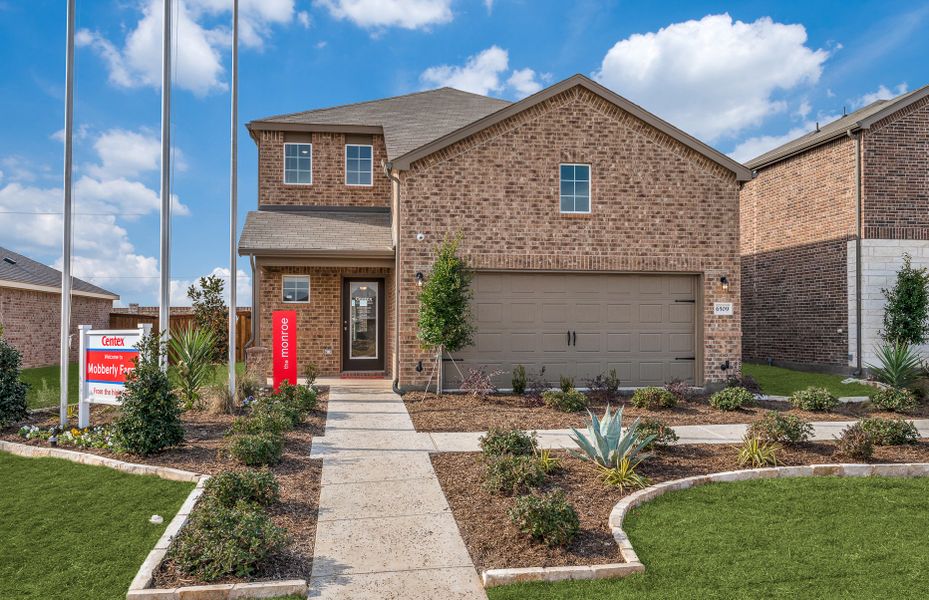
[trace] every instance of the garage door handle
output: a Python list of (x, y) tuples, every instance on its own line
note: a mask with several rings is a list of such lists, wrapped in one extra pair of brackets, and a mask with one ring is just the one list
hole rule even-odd
[(567, 345), (571, 346), (571, 332), (569, 329), (567, 332)]
[(573, 341), (572, 345), (576, 346), (576, 331), (574, 331), (573, 334)]
[(681, 361), (686, 360), (695, 360), (695, 357), (693, 356), (689, 356), (691, 357), (675, 357), (674, 361), (675, 360)]
[(676, 299), (675, 302), (680, 303), (695, 303), (695, 300), (693, 299), (688, 300), (682, 299)]

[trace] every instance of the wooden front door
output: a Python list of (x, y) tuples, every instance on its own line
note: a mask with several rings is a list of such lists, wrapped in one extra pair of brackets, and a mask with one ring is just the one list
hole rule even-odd
[(342, 371), (383, 371), (385, 364), (385, 309), (384, 278), (357, 278), (343, 279), (342, 306), (343, 330), (342, 335)]

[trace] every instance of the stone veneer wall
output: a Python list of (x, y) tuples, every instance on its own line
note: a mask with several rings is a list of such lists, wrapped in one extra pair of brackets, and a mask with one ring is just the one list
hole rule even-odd
[[(430, 370), (415, 372), (418, 359), (428, 365), (430, 356), (420, 348), (416, 335), (418, 300), (414, 278), (416, 271), (429, 272), (436, 246), (447, 235), (462, 234), (461, 251), (473, 269), (489, 269), (691, 273), (704, 275), (703, 338), (705, 380), (721, 382), (727, 374), (718, 368), (726, 359), (736, 368), (741, 359), (738, 183), (734, 174), (583, 88), (575, 87), (414, 163), (409, 171), (402, 173), (400, 221), (401, 250), (400, 379), (401, 386), (423, 386)], [(591, 163), (592, 209), (591, 215), (562, 215), (559, 211), (559, 163)], [(713, 301), (734, 302), (735, 317), (713, 316)], [(718, 279), (724, 275), (730, 279), (730, 290), (722, 291)], [(424, 242), (415, 239), (418, 232), (426, 234)]]

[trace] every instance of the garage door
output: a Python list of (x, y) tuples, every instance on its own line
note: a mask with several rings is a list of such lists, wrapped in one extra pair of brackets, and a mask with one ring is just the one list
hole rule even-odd
[[(497, 379), (498, 386), (508, 388), (513, 367), (521, 363), (533, 374), (545, 366), (547, 381), (557, 382), (560, 375), (574, 376), (577, 387), (583, 387), (587, 379), (615, 367), (623, 386), (659, 385), (676, 378), (692, 382), (695, 378), (695, 356), (696, 276), (688, 275), (477, 273), (473, 281), (474, 297), (472, 309), (477, 330), (473, 346), (457, 353), (455, 357), (459, 369), (466, 375), (470, 367), (504, 371)], [(460, 381), (458, 370), (446, 360), (445, 375), (448, 388), (455, 388)]]

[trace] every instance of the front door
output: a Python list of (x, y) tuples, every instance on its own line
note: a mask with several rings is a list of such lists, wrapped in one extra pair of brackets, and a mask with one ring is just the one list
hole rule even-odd
[(385, 321), (384, 279), (372, 278), (347, 278), (343, 280), (342, 307), (343, 322), (342, 345), (342, 371), (383, 371), (385, 363), (384, 356)]

